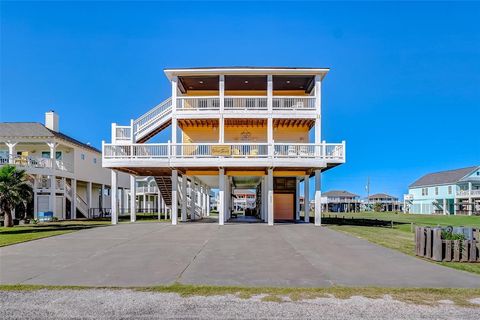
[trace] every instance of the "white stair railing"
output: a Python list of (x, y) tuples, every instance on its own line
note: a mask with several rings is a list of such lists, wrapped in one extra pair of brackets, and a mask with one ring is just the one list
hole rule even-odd
[(159, 126), (170, 117), (165, 117), (171, 114), (172, 101), (170, 97), (159, 104), (137, 119), (133, 123), (133, 129), (135, 140), (137, 140), (146, 134), (154, 130), (158, 126)]

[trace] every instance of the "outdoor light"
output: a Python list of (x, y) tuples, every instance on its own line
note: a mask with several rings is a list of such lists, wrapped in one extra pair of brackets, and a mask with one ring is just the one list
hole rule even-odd
[(245, 80), (244, 83), (247, 84), (250, 82), (247, 80)]

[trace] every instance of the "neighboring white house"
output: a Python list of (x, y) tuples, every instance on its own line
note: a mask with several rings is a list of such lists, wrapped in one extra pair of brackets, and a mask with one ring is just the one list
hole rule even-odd
[[(84, 217), (97, 216), (103, 214), (109, 215), (111, 207), (111, 192), (110, 188), (111, 170), (102, 167), (101, 151), (90, 145), (77, 140), (60, 132), (59, 127), (59, 117), (54, 111), (50, 111), (45, 114), (45, 124), (34, 122), (8, 122), (0, 123), (0, 166), (11, 164), (26, 170), (34, 192), (33, 202), (28, 204), (26, 212), (23, 206), (19, 206), (16, 211), (17, 219), (22, 217), (24, 212), (30, 217), (38, 218), (36, 213), (50, 211), (59, 219), (72, 219)], [(119, 208), (126, 208), (128, 203), (128, 195), (129, 179), (127, 174), (119, 175), (117, 196)]]
[(429, 214), (435, 213), (440, 214), (480, 214), (480, 165), (463, 168), (432, 173), (425, 175), (413, 183), (409, 187), (409, 194), (404, 196), (405, 207), (405, 211), (410, 213)]
[[(328, 68), (216, 67), (204, 68), (166, 69), (165, 73), (171, 84), (171, 96), (149, 111), (125, 125), (112, 124), (112, 139), (110, 143), (103, 143), (103, 166), (112, 169), (112, 185), (117, 185), (117, 172), (125, 172), (138, 176), (154, 176), (163, 198), (172, 211), (172, 224), (177, 224), (178, 217), (182, 220), (201, 218), (204, 214), (203, 203), (208, 203), (209, 189), (218, 189), (219, 224), (223, 225), (230, 217), (234, 206), (232, 198), (235, 189), (254, 189), (258, 197), (256, 206), (260, 213), (260, 219), (272, 226), (275, 220), (298, 220), (300, 216), (300, 182), (304, 181), (305, 203), (309, 203), (309, 179), (314, 176), (315, 224), (321, 225), (321, 172), (345, 163), (345, 143), (328, 143), (321, 139), (321, 100), (322, 84), (328, 72)], [(168, 141), (150, 144), (149, 140), (167, 127), (171, 127), (171, 135)], [(114, 205), (112, 209), (112, 224), (118, 223), (118, 208)], [(310, 222), (310, 209), (308, 205), (303, 219)], [(135, 211), (131, 219), (135, 222)]]
[(324, 208), (324, 211), (331, 212), (358, 212), (360, 209), (360, 196), (349, 192), (344, 190), (332, 190), (321, 194), (324, 198), (323, 204)]

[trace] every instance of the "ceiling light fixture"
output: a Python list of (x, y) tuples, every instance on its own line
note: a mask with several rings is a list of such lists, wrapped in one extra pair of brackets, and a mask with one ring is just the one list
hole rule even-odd
[(289, 84), (290, 84), (290, 80), (287, 80), (286, 83)]
[(244, 83), (247, 84), (250, 82), (247, 80), (245, 80)]
[(199, 81), (200, 84), (203, 84), (205, 82), (203, 81)]

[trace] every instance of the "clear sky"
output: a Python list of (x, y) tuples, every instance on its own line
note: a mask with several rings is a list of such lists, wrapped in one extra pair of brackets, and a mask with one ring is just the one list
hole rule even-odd
[(53, 109), (59, 113), (61, 131), (99, 147), (102, 139), (110, 141), (110, 122), (126, 124), (169, 96), (170, 88), (162, 70), (171, 67), (246, 65), (259, 66), (299, 66), (332, 68), (323, 84), (323, 139), (332, 142), (347, 141), (347, 163), (324, 174), (323, 190), (345, 189), (364, 196), (367, 177), (371, 179), (371, 192), (385, 192), (400, 196), (407, 191), (407, 186), (423, 173), (480, 164), (480, 3), (474, 3), (216, 3), (130, 3), (126, 2), (36, 3), (1, 2), (1, 74), (0, 121), (43, 121), (45, 111)]

